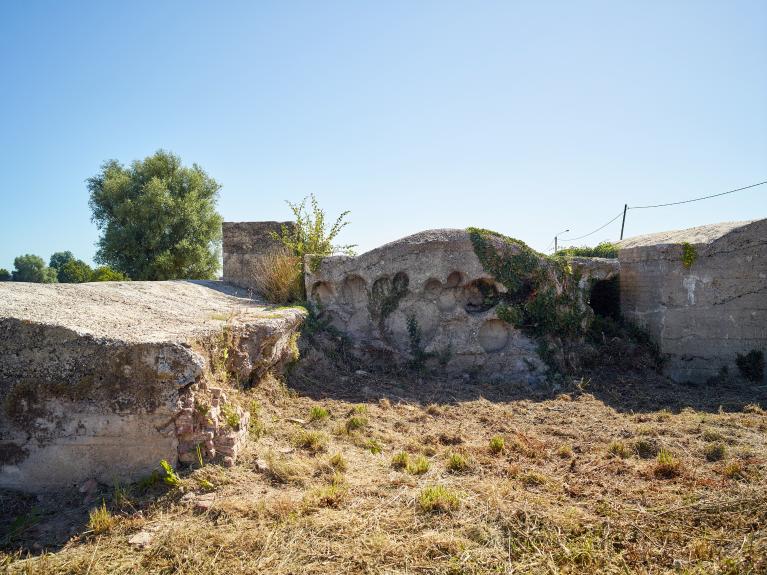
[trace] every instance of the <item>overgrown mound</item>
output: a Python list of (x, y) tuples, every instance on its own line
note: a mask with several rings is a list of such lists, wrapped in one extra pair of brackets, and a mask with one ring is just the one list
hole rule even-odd
[[(497, 317), (539, 341), (539, 354), (549, 366), (559, 372), (574, 373), (603, 363), (612, 364), (619, 360), (626, 366), (656, 367), (658, 360), (657, 351), (642, 331), (616, 317), (596, 315), (588, 303), (593, 285), (583, 286), (581, 274), (570, 265), (566, 256), (585, 255), (582, 249), (579, 253), (562, 251), (551, 257), (534, 250), (523, 242), (486, 229), (468, 228), (473, 248), (485, 271), (493, 276), (507, 290), (498, 296), (496, 311)], [(609, 246), (602, 244), (596, 248), (600, 256), (610, 253)], [(611, 288), (617, 292), (617, 282), (612, 282)]]

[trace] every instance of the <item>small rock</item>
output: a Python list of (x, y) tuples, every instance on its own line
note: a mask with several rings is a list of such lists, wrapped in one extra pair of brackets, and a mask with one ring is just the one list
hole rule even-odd
[(215, 499), (215, 493), (210, 493), (201, 495), (196, 499), (195, 504), (195, 510), (201, 512), (205, 512), (209, 511), (212, 507)]
[(362, 376), (367, 376), (369, 375), (368, 372), (367, 372), (363, 370), (356, 370), (355, 373), (355, 375)]
[(267, 472), (269, 469), (269, 467), (265, 460), (259, 458), (255, 461), (254, 466), (257, 471), (262, 472)]
[(193, 492), (190, 492), (183, 495), (180, 500), (181, 503), (191, 503), (193, 502), (197, 499), (197, 495)]
[(142, 531), (135, 534), (128, 539), (128, 544), (141, 548), (148, 546), (151, 542), (153, 537), (151, 533), (147, 531)]
[(302, 425), (306, 425), (306, 421), (302, 419), (296, 418), (287, 418), (286, 421)]
[(283, 448), (279, 448), (277, 451), (282, 454), (289, 454), (293, 452), (294, 452), (294, 448), (289, 447), (285, 447)]

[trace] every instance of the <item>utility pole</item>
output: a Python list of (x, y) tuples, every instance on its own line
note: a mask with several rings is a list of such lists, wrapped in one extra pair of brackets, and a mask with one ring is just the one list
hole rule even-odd
[(558, 235), (562, 233), (566, 233), (570, 231), (571, 230), (567, 229), (556, 233), (558, 234), (554, 236), (554, 253), (555, 255), (558, 250)]
[(623, 215), (621, 231), (620, 237), (621, 241), (623, 239), (625, 222), (627, 209), (627, 204), (624, 204), (624, 208)]

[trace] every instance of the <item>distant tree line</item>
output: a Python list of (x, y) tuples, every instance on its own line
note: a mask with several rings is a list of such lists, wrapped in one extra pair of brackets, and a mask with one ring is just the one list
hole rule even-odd
[(77, 283), (107, 281), (126, 281), (130, 279), (128, 276), (108, 266), (101, 266), (94, 269), (85, 262), (76, 258), (71, 251), (55, 252), (51, 257), (48, 264), (39, 256), (31, 254), (22, 255), (15, 258), (13, 272), (0, 268), (0, 281), (8, 281), (42, 283)]

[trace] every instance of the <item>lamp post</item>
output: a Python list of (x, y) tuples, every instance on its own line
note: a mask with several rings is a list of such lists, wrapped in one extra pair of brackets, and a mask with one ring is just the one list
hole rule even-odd
[(559, 232), (555, 235), (554, 240), (554, 251), (555, 255), (558, 250), (558, 238), (557, 236), (562, 233), (565, 233), (571, 231), (568, 229)]

